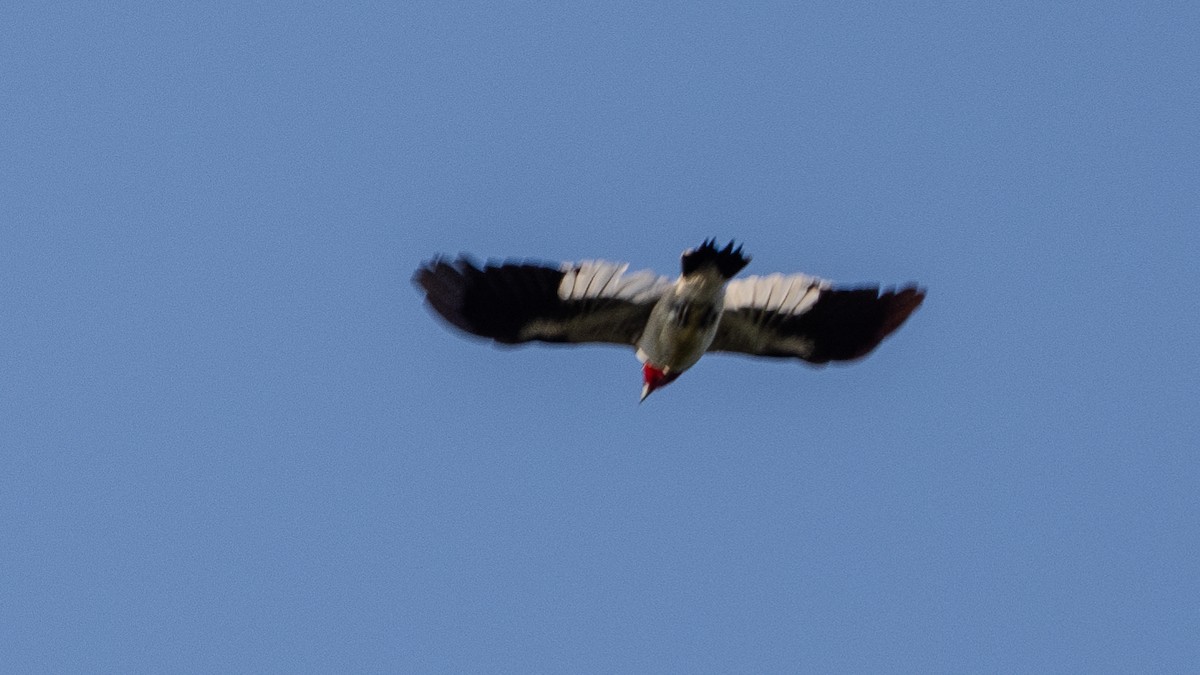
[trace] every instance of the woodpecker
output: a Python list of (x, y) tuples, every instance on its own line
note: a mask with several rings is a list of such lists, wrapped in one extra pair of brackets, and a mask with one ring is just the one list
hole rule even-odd
[(648, 270), (628, 272), (629, 265), (596, 260), (552, 265), (523, 261), (491, 262), (481, 265), (464, 255), (452, 260), (439, 256), (421, 265), (412, 280), (425, 295), (427, 304), (449, 324), (467, 333), (507, 345), (537, 341), (553, 343), (606, 343), (633, 347), (643, 366), (641, 399), (678, 378), (708, 352), (732, 352), (764, 357), (795, 358), (814, 365), (862, 358), (902, 324), (924, 299), (926, 290), (914, 284), (882, 290), (877, 284), (837, 288), (831, 282), (804, 274), (757, 276), (733, 279), (751, 260), (732, 241), (720, 249), (712, 238), (682, 254), (682, 273), (675, 281)]

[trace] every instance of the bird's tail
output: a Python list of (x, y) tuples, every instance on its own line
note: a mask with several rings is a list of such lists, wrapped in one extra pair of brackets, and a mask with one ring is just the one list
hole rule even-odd
[(732, 278), (750, 262), (750, 257), (743, 254), (741, 245), (734, 249), (734, 242), (730, 241), (724, 249), (718, 249), (715, 244), (715, 239), (708, 239), (699, 247), (685, 251), (682, 256), (682, 271), (685, 276), (693, 273), (708, 266), (714, 266), (721, 275), (727, 279)]

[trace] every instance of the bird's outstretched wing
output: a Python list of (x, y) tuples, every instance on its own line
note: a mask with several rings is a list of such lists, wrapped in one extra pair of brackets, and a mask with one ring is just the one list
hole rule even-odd
[(564, 264), (557, 268), (535, 263), (519, 262), (479, 265), (466, 257), (453, 260), (435, 259), (424, 264), (415, 274), (413, 282), (425, 292), (428, 304), (449, 323), (469, 333), (505, 344), (515, 344), (532, 341), (582, 343), (593, 342), (632, 345), (636, 343), (656, 301), (671, 285), (671, 281), (648, 270), (627, 273), (628, 265), (597, 261)]
[(903, 323), (925, 298), (925, 290), (915, 286), (883, 290), (878, 287), (835, 288), (827, 281), (800, 274), (787, 276), (775, 274), (764, 277), (751, 277), (730, 281), (726, 286), (725, 307), (710, 351), (724, 351), (776, 357), (794, 357), (816, 364), (862, 358)]

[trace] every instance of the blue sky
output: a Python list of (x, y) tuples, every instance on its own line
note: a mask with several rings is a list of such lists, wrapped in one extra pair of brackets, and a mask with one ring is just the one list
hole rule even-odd
[[(759, 672), (1180, 672), (1200, 667), (1200, 433), (1199, 412), (1200, 6), (1195, 3), (580, 3), (132, 4), (38, 2), (0, 8), (0, 429), (0, 650), (12, 671)], [(741, 241), (754, 259), (746, 273), (805, 272), (844, 282), (924, 283), (930, 297), (904, 328), (861, 364), (824, 369), (716, 355), (639, 407), (640, 371), (631, 351), (603, 347), (499, 349), (453, 335), (426, 312), (409, 276), (436, 252), (559, 260), (605, 258), (674, 274), (680, 251), (712, 236)]]

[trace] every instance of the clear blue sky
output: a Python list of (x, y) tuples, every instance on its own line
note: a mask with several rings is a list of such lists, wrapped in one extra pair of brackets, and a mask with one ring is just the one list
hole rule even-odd
[[(755, 2), (751, 3), (6, 3), (0, 14), (0, 650), (12, 672), (349, 671), (432, 672), (1182, 672), (1200, 667), (1200, 228), (1200, 3)], [(908, 324), (863, 363), (825, 369), (717, 355), (639, 406), (640, 370), (631, 351), (603, 347), (498, 349), (451, 334), (424, 309), (409, 276), (435, 252), (561, 260), (605, 258), (674, 274), (680, 251), (710, 236), (744, 242), (753, 273), (806, 272), (845, 282), (922, 282), (930, 297)]]

